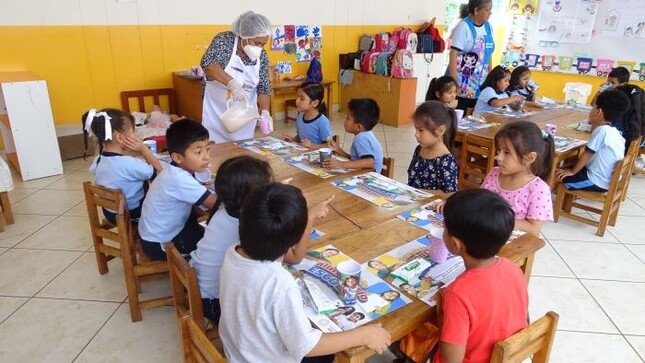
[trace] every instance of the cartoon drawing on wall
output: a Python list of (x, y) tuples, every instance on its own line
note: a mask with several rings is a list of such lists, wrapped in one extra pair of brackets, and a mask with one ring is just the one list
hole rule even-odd
[(614, 64), (614, 60), (604, 59), (597, 59), (596, 71), (598, 76), (606, 77), (608, 74), (612, 69)]
[(295, 42), (296, 34), (294, 25), (286, 25), (284, 26), (285, 38), (285, 42), (291, 42), (291, 43)]
[(559, 59), (558, 65), (558, 69), (564, 71), (570, 71), (572, 67), (573, 63), (573, 57), (567, 56), (560, 56)]
[(283, 50), (284, 48), (285, 38), (285, 34), (284, 27), (282, 26), (278, 26), (273, 28), (272, 37), (272, 44), (271, 49), (274, 50)]
[(292, 63), (288, 61), (282, 61), (276, 63), (276, 66), (280, 74), (288, 74), (292, 72)]
[(607, 36), (635, 38), (645, 38), (645, 8), (642, 0), (604, 0), (607, 2), (604, 15), (603, 13), (602, 35)]
[(518, 15), (534, 15), (536, 11), (537, 7), (537, 0), (511, 0), (509, 4), (509, 10), (511, 14)]
[[(591, 41), (596, 14), (596, 4), (589, 1), (573, 0), (555, 0), (551, 3), (547, 1), (540, 3), (540, 8), (537, 26), (537, 36), (540, 41), (550, 41), (580, 43), (587, 43)], [(593, 9), (589, 8), (591, 3)]]
[(620, 12), (616, 9), (612, 9), (607, 12), (603, 21), (603, 25), (602, 29), (605, 30), (609, 30), (614, 31), (617, 29), (618, 23), (620, 19)]
[(592, 68), (593, 59), (592, 58), (582, 57), (578, 57), (577, 59), (577, 63), (576, 68), (579, 74), (586, 74), (590, 72)]
[(285, 43), (283, 47), (284, 47), (284, 53), (287, 54), (291, 55), (296, 54), (297, 48), (295, 43)]

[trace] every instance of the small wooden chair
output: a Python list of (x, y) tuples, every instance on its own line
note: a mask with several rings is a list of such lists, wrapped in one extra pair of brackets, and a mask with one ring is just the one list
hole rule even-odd
[(554, 339), (559, 318), (557, 313), (550, 311), (542, 317), (525, 328), (514, 334), (508, 338), (495, 344), (490, 363), (502, 363), (521, 362), (532, 356), (532, 363), (548, 363)]
[[(137, 111), (146, 113), (151, 111), (151, 107), (155, 105), (159, 106), (165, 109), (166, 104), (169, 115), (170, 114), (177, 114), (177, 109), (174, 89), (170, 88), (165, 88), (161, 89), (152, 89), (128, 91), (122, 91), (120, 94), (122, 107), (124, 111), (128, 112)], [(130, 100), (134, 98), (138, 100), (138, 108), (133, 110), (130, 106)], [(152, 97), (152, 101), (148, 103), (150, 107), (146, 108), (146, 104), (145, 100)], [(162, 101), (163, 98), (167, 98), (165, 106)]]
[(495, 165), (495, 150), (494, 141), (473, 135), (468, 134), (464, 136), (460, 154), (458, 181), (459, 190), (470, 189), (478, 189), (488, 173)]
[(180, 320), (182, 344), (184, 353), (184, 362), (189, 363), (223, 363), (227, 361), (209, 339), (194, 319), (190, 316), (185, 316)]
[(195, 269), (189, 266), (188, 262), (179, 252), (172, 243), (165, 245), (174, 303), (178, 320), (180, 324), (183, 317), (188, 315), (192, 317), (201, 330), (208, 334), (209, 338), (213, 340), (218, 338), (217, 326), (213, 324), (214, 328), (207, 330), (204, 317), (202, 301)]
[(296, 121), (296, 117), (291, 117), (289, 112), (291, 108), (295, 109), (296, 113), (297, 113), (296, 103), (296, 99), (288, 99), (284, 101), (285, 124), (286, 123), (288, 123), (290, 119), (291, 120)]
[[(115, 257), (120, 257), (122, 261), (132, 322), (140, 321), (143, 317), (140, 310), (165, 305), (172, 305), (173, 301), (171, 296), (156, 298), (148, 300), (140, 300), (139, 295), (141, 288), (141, 278), (148, 276), (168, 273), (168, 264), (164, 261), (151, 261), (140, 251), (130, 219), (123, 194), (120, 190), (115, 190), (98, 186), (88, 181), (83, 183), (88, 214), (97, 262), (100, 275), (109, 272), (107, 262)], [(116, 226), (111, 224), (106, 220), (99, 223), (97, 206), (116, 211)], [(104, 239), (112, 240), (118, 243), (118, 247), (105, 244)]]
[[(556, 223), (561, 215), (579, 222), (598, 227), (595, 235), (603, 236), (607, 225), (614, 226), (617, 220), (619, 208), (627, 187), (640, 139), (632, 141), (626, 155), (623, 160), (618, 161), (615, 166), (607, 193), (578, 190), (569, 190), (562, 182), (558, 186), (556, 200), (554, 206), (554, 219)], [(600, 215), (600, 222), (590, 218), (586, 218), (571, 212), (573, 207), (595, 213)], [(577, 199), (586, 199), (592, 201), (602, 203), (602, 208), (597, 208), (584, 204), (576, 202)]]
[(388, 157), (384, 157), (383, 160), (381, 172), (380, 171), (381, 175), (385, 176), (392, 179), (394, 178), (394, 162), (395, 162), (394, 158)]
[(534, 236), (525, 236), (513, 240), (502, 246), (498, 254), (500, 256), (508, 259), (516, 263), (523, 272), (527, 284), (527, 286), (530, 280), (533, 265), (535, 258), (535, 254), (540, 248), (544, 247), (545, 243), (542, 239)]

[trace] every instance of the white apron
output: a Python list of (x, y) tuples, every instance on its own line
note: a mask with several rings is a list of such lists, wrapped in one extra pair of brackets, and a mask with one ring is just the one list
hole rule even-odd
[[(250, 122), (234, 133), (229, 133), (221, 122), (220, 117), (227, 109), (227, 103), (229, 91), (227, 87), (218, 81), (207, 81), (204, 93), (202, 122), (203, 126), (207, 128), (210, 140), (220, 143), (253, 138), (257, 120)], [(247, 94), (252, 105), (257, 105), (257, 86), (259, 83), (260, 60), (258, 59), (255, 65), (245, 65), (237, 52), (238, 39), (236, 36), (233, 48), (233, 53), (224, 71), (231, 76), (242, 85)]]

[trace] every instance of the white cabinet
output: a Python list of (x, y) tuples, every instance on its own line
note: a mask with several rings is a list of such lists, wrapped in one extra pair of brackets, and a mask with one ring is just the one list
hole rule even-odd
[(14, 167), (19, 170), (24, 181), (33, 179), (62, 174), (63, 170), (53, 119), (46, 81), (39, 78), (27, 72), (0, 72), (0, 129), (7, 157)]
[(417, 54), (413, 54), (414, 64), (413, 73), (417, 80), (416, 103), (417, 105), (424, 102), (426, 93), (429, 85), (432, 78), (443, 76), (445, 72), (446, 66), (444, 63), (444, 53), (428, 54), (415, 53)]

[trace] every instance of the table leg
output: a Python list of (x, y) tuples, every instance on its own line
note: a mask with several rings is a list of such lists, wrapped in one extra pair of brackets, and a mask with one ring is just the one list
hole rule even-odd
[(8, 194), (8, 192), (1, 192), (0, 195), (0, 202), (5, 219), (6, 223), (6, 224), (10, 225), (15, 223), (13, 214)]

